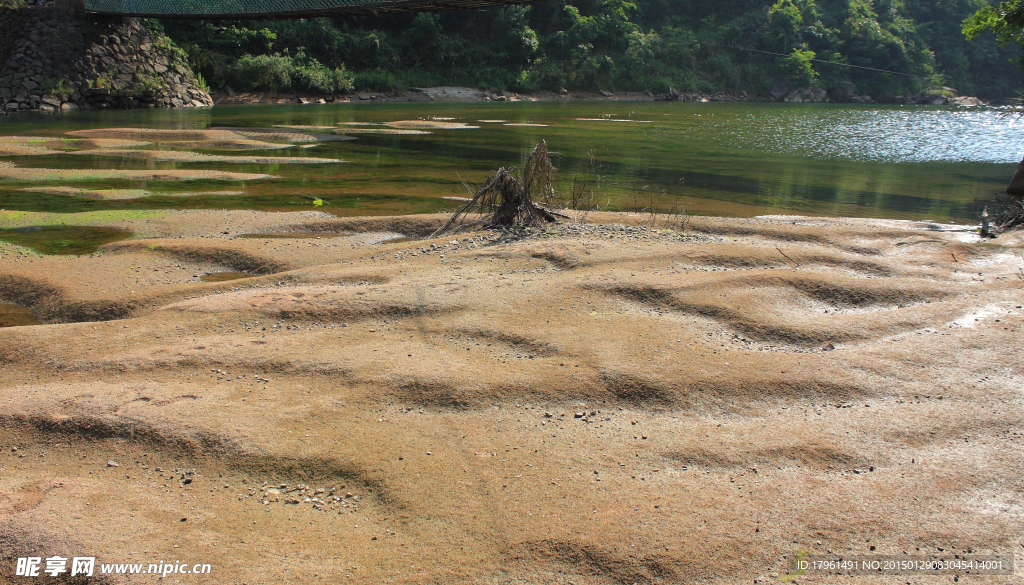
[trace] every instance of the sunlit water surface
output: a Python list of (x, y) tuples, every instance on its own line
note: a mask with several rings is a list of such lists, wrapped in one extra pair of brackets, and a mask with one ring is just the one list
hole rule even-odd
[[(209, 109), (85, 112), (62, 116), (18, 115), (0, 121), (0, 136), (23, 136), (64, 138), (48, 143), (50, 149), (92, 150), (86, 154), (24, 152), (9, 146), (0, 153), (0, 209), (61, 212), (195, 208), (290, 210), (315, 209), (340, 215), (418, 213), (453, 209), (469, 185), (479, 184), (497, 167), (517, 165), (540, 139), (546, 139), (561, 173), (561, 187), (567, 190), (573, 178), (587, 178), (587, 202), (602, 209), (631, 211), (652, 208), (718, 215), (800, 214), (973, 221), (979, 202), (1004, 189), (1024, 151), (1021, 122), (992, 110), (927, 107), (693, 103), (627, 103), (623, 102), (522, 103), (340, 104), (293, 106), (220, 106)], [(288, 130), (281, 126), (310, 126), (301, 130), (317, 139), (273, 149), (227, 149), (221, 144), (151, 142), (128, 150), (168, 150), (213, 155), (264, 157), (312, 157), (342, 161), (301, 164), (274, 161), (164, 160), (85, 145), (68, 131), (122, 127), (173, 129), (216, 128)], [(162, 178), (147, 181), (107, 176), (102, 172), (70, 177), (43, 170), (32, 176), (4, 171), (14, 168), (116, 170), (121, 169), (208, 170), (269, 174), (272, 178), (244, 180)], [(397, 133), (384, 123), (430, 118), (464, 124), (469, 128), (418, 128), (419, 134)]]

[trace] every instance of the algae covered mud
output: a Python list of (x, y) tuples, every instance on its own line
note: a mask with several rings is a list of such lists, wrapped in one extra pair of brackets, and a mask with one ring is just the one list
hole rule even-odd
[(691, 214), (738, 216), (786, 213), (969, 222), (976, 217), (975, 200), (986, 200), (1004, 187), (1024, 149), (1015, 138), (1014, 121), (993, 110), (926, 107), (688, 103), (585, 103), (447, 104), (333, 104), (314, 106), (240, 106), (188, 111), (91, 112), (59, 117), (24, 116), (0, 122), (0, 210), (68, 212), (115, 210), (190, 209), (321, 210), (340, 216), (420, 213), (449, 210), (457, 203), (445, 198), (465, 196), (463, 182), (480, 183), (492, 169), (517, 164), (537, 140), (546, 138), (567, 183), (578, 173), (589, 175), (590, 204), (603, 210), (684, 209)]

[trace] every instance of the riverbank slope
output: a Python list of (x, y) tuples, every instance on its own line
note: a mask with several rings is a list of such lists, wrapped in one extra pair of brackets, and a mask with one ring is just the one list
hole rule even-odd
[[(936, 555), (1017, 551), (1024, 526), (1021, 371), (1020, 237), (981, 243), (974, 234), (929, 223), (789, 217), (689, 219), (602, 214), (524, 238), (484, 231), (424, 241), (443, 216), (336, 218), (315, 212), (170, 211), (163, 215), (105, 223), (140, 235), (80, 257), (43, 256), (0, 243), (0, 299), (27, 307), (47, 325), (0, 328), (0, 466), (0, 568), (7, 579), (18, 556), (99, 556), (100, 562), (211, 563), (212, 573), (191, 582), (620, 583), (759, 582), (783, 574), (797, 553)], [(203, 283), (201, 276), (221, 272), (246, 273), (244, 279)], [(306, 237), (246, 237), (242, 234), (302, 232)], [(947, 582), (951, 577), (918, 575), (914, 582)]]

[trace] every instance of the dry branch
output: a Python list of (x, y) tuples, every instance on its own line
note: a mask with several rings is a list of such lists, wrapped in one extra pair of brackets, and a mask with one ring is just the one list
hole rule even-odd
[[(535, 196), (550, 201), (554, 196), (553, 175), (556, 171), (549, 157), (546, 142), (542, 140), (528, 157), (522, 171), (515, 167), (498, 169), (482, 188), (441, 227), (429, 237), (436, 237), (456, 232), (468, 226), (491, 228), (533, 227), (555, 222), (558, 217), (568, 218), (534, 201)], [(481, 218), (474, 220), (470, 219), (470, 214), (478, 214)]]

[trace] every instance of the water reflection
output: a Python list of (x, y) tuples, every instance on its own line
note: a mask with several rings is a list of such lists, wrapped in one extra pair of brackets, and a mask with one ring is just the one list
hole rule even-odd
[[(931, 107), (697, 103), (567, 102), (563, 103), (333, 104), (322, 106), (238, 106), (199, 111), (88, 112), (72, 116), (19, 116), (0, 122), (0, 136), (26, 135), (74, 138), (74, 130), (112, 128), (191, 129), (219, 128), (277, 143), (276, 150), (231, 150), (232, 156), (253, 156), (251, 164), (223, 163), (207, 156), (227, 152), (219, 143), (190, 143), (187, 148), (205, 154), (195, 160), (167, 160), (184, 154), (117, 159), (64, 153), (0, 157), (0, 173), (11, 175), (0, 184), (0, 209), (62, 212), (125, 209), (207, 208), (321, 211), (337, 215), (420, 213), (450, 209), (449, 197), (465, 195), (464, 184), (480, 184), (494, 168), (519, 164), (540, 138), (548, 141), (566, 189), (577, 174), (588, 175), (594, 204), (609, 210), (682, 207), (694, 214), (740, 215), (790, 213), (972, 221), (975, 200), (985, 200), (1004, 188), (1024, 150), (1018, 138), (1020, 124), (994, 110)], [(422, 119), (425, 134), (359, 134), (344, 140), (319, 129), (325, 140), (294, 145), (286, 139), (311, 127), (342, 129)], [(188, 170), (190, 174), (132, 180), (108, 174), (61, 173), (62, 169)], [(337, 164), (297, 164), (264, 160), (270, 156), (345, 161)], [(146, 192), (145, 198), (85, 197), (77, 194), (129, 192)], [(269, 175), (273, 178), (237, 180), (222, 171)], [(186, 148), (165, 142), (140, 148), (159, 150)], [(466, 124), (454, 130), (436, 121), (443, 118), (449, 124)], [(35, 169), (31, 183), (26, 172), (9, 169)], [(608, 123), (614, 120), (631, 120), (645, 123)], [(63, 147), (76, 149), (72, 139)]]

